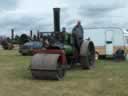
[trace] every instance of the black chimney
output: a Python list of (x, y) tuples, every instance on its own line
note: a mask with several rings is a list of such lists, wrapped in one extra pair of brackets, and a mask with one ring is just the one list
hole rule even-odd
[(37, 38), (39, 41), (40, 37), (40, 33), (38, 29), (37, 31)]
[(11, 29), (11, 38), (13, 41), (14, 37), (14, 29)]
[(33, 33), (31, 29), (30, 31), (30, 36), (31, 40), (33, 36)]
[(54, 32), (60, 32), (60, 8), (53, 8), (54, 14)]

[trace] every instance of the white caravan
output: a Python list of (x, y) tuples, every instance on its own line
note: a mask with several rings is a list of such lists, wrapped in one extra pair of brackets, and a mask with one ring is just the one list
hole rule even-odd
[(83, 31), (85, 31), (84, 34), (84, 39), (90, 38), (94, 43), (96, 47), (96, 55), (99, 56), (99, 55), (106, 56), (113, 56), (113, 55), (117, 49), (122, 48), (125, 52), (125, 43), (124, 36), (124, 32), (121, 28), (111, 27), (103, 27), (101, 28), (87, 28)]

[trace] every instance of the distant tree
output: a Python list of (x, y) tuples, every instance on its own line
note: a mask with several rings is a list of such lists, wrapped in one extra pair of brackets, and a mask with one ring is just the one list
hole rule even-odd
[(25, 35), (27, 34), (22, 34), (19, 39), (19, 43), (22, 44), (23, 44), (29, 41), (30, 40), (29, 36)]
[(5, 40), (7, 40), (7, 37), (3, 36), (0, 36), (0, 44)]
[(3, 40), (1, 43), (1, 44), (4, 50), (5, 48), (5, 50), (8, 49), (8, 44), (7, 40)]
[(10, 50), (14, 48), (13, 44), (11, 43), (11, 39), (9, 38), (6, 39), (1, 42), (1, 44), (3, 48), (3, 49), (8, 50)]

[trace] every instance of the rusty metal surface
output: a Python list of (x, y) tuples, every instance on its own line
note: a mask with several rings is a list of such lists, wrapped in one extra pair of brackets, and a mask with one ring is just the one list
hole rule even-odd
[(80, 56), (87, 56), (88, 46), (90, 41), (86, 40), (82, 43), (82, 44), (80, 48)]
[(59, 59), (59, 63), (64, 65), (67, 64), (66, 56), (64, 50), (52, 49), (46, 49), (48, 50), (40, 49), (34, 49), (32, 53), (35, 54), (39, 53), (40, 54), (59, 54), (60, 55)]
[(36, 79), (55, 79), (56, 77), (56, 73), (58, 72), (54, 71), (49, 71), (35, 70), (31, 70), (32, 74), (32, 77)]
[(84, 41), (80, 49), (80, 63), (83, 69), (89, 69), (94, 68), (95, 64), (95, 47), (92, 41), (87, 41), (89, 40), (85, 41)]
[(45, 70), (56, 70), (56, 69), (58, 65), (57, 66), (58, 62), (59, 54), (35, 54), (32, 58), (31, 65), (31, 69)]

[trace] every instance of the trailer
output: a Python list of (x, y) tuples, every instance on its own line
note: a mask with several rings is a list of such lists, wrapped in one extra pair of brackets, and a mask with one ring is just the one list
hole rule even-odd
[(128, 32), (125, 32), (124, 36), (125, 40), (126, 53), (127, 55), (128, 53)]
[(120, 48), (125, 51), (126, 51), (125, 40), (124, 36), (124, 32), (123, 29), (116, 27), (96, 27), (94, 28), (85, 28), (84, 39), (92, 39), (90, 40), (94, 41), (96, 50), (96, 58), (98, 59), (99, 56), (106, 57), (112, 57), (116, 51)]

